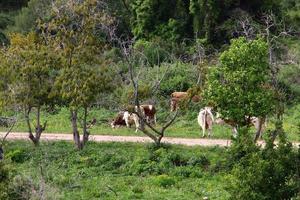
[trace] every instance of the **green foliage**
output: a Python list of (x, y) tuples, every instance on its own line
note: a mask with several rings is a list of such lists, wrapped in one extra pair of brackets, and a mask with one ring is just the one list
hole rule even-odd
[(266, 148), (250, 152), (248, 151), (246, 156), (243, 156), (239, 162), (234, 167), (231, 173), (229, 191), (231, 194), (231, 199), (284, 199), (290, 199), (294, 197), (298, 194), (299, 190), (299, 167), (300, 160), (299, 159), (299, 153), (296, 148), (295, 150), (291, 143), (287, 142), (285, 134), (279, 126), (279, 141), (278, 147), (275, 147), (271, 140), (267, 140)]
[(175, 42), (182, 38), (185, 33), (184, 31), (186, 27), (186, 20), (188, 20), (188, 13), (186, 13), (186, 4), (180, 1), (176, 0), (167, 1), (151, 0), (142, 1), (140, 0), (135, 0), (131, 5), (133, 13), (132, 26), (132, 30), (134, 35), (138, 38), (144, 38), (148, 39), (157, 36), (162, 37), (162, 38), (171, 42)]
[(10, 35), (11, 44), (8, 49), (3, 51), (3, 59), (0, 65), (2, 74), (7, 78), (3, 80), (3, 92), (9, 92), (12, 99), (8, 99), (6, 95), (2, 96), (5, 100), (12, 103), (14, 102), (27, 108), (41, 106), (46, 104), (50, 101), (48, 95), (52, 88), (55, 76), (55, 71), (59, 62), (59, 60), (54, 52), (50, 51), (49, 47), (43, 44), (41, 40), (33, 32), (27, 35), (15, 34)]
[(169, 60), (169, 56), (167, 51), (159, 45), (159, 42), (154, 40), (150, 42), (151, 41), (141, 40), (143, 39), (139, 40), (134, 44), (134, 49), (139, 52), (143, 54), (146, 58), (147, 63), (151, 66), (160, 65), (160, 64)]
[(9, 179), (9, 169), (7, 165), (4, 161), (0, 161), (0, 199), (8, 199), (7, 194)]
[[(62, 68), (60, 73), (55, 82), (54, 96), (62, 97), (64, 103), (66, 103), (70, 108), (77, 109), (81, 107), (89, 107), (95, 100), (100, 92), (103, 92), (111, 89), (111, 84), (113, 75), (109, 72), (108, 63), (104, 58), (104, 53), (106, 46), (102, 41), (98, 39), (96, 33), (100, 30), (96, 30), (96, 26), (101, 23), (110, 24), (111, 20), (106, 14), (101, 11), (100, 5), (97, 6), (97, 2), (93, 1), (87, 1), (83, 4), (74, 2), (74, 4), (64, 7), (64, 1), (58, 1), (52, 9), (53, 17), (49, 24), (41, 25), (41, 30), (46, 26), (52, 27), (52, 30), (45, 30), (50, 32), (57, 29), (56, 37), (50, 40), (52, 41), (55, 49), (62, 44), (64, 44), (63, 48), (58, 48), (58, 52), (56, 52), (62, 56)], [(60, 17), (55, 16), (55, 12), (60, 12), (64, 13), (64, 16)], [(64, 29), (57, 28), (59, 27), (64, 27)]]
[[(186, 91), (190, 88), (191, 88), (196, 84), (197, 80), (197, 75), (195, 72), (194, 66), (187, 64), (179, 62), (177, 62), (173, 64), (172, 63), (170, 67), (169, 65), (169, 69), (166, 74), (163, 81), (161, 82), (159, 90), (161, 95), (165, 96), (169, 96), (172, 92), (177, 91)], [(165, 64), (164, 68), (168, 67), (168, 64)]]
[[(228, 199), (228, 194), (224, 188), (226, 184), (223, 173), (211, 173), (209, 169), (205, 170), (198, 166), (171, 164), (168, 168), (168, 173), (156, 174), (147, 173), (134, 175), (129, 173), (133, 163), (145, 157), (150, 158), (150, 154), (159, 155), (161, 160), (157, 165), (161, 162), (174, 162), (180, 158), (184, 160), (188, 160), (192, 157), (199, 157), (204, 154), (213, 165), (220, 157), (224, 156), (224, 150), (218, 147), (214, 148), (189, 147), (173, 145), (168, 145), (164, 150), (156, 148), (147, 148), (144, 144), (124, 143), (91, 143), (81, 151), (74, 151), (74, 147), (71, 143), (62, 141), (56, 142), (46, 142), (35, 148), (29, 143), (24, 141), (8, 142), (7, 153), (22, 148), (27, 149), (31, 156), (24, 163), (14, 163), (14, 167), (17, 172), (23, 174), (21, 182), (25, 183), (30, 180), (34, 197), (44, 191), (46, 199), (70, 199), (79, 196), (84, 199), (92, 198), (111, 199), (115, 199), (119, 197), (126, 199), (133, 199), (137, 198), (144, 199), (175, 199), (179, 197), (184, 200), (202, 198), (206, 196), (212, 199)], [(40, 167), (36, 168), (32, 166), (41, 166), (44, 173), (41, 174)], [(45, 184), (45, 190), (41, 190), (44, 182)]]
[(176, 182), (173, 178), (163, 174), (164, 175), (160, 175), (154, 178), (154, 183), (161, 187), (169, 187), (175, 184)]
[(227, 51), (223, 52), (220, 58), (220, 66), (212, 69), (208, 79), (207, 86), (205, 92), (204, 98), (206, 98), (207, 105), (211, 105), (215, 106), (224, 118), (231, 119), (241, 125), (247, 124), (247, 118), (252, 116), (263, 117), (272, 112), (274, 105), (274, 101), (273, 90), (269, 84), (270, 76), (269, 67), (267, 59), (267, 44), (261, 39), (251, 41), (247, 41), (244, 37), (239, 39), (233, 40), (231, 46)]
[(46, 19), (49, 15), (50, 8), (51, 2), (50, 0), (30, 0), (27, 6), (22, 8), (20, 12), (16, 15), (14, 20), (14, 24), (9, 27), (8, 26), (8, 31), (12, 32), (27, 33), (34, 30), (37, 24), (37, 20)]
[(9, 159), (11, 159), (11, 161), (18, 163), (22, 163), (28, 159), (28, 157), (27, 152), (23, 149), (17, 149), (15, 150), (10, 152), (5, 156)]

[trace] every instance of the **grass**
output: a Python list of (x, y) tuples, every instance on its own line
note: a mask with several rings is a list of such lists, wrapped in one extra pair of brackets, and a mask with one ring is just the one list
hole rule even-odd
[(154, 150), (153, 146), (127, 143), (89, 143), (83, 151), (79, 151), (75, 150), (73, 144), (68, 142), (55, 142), (43, 143), (37, 148), (33, 147), (31, 143), (22, 141), (9, 142), (6, 146), (6, 157), (9, 161), (14, 175), (18, 174), (25, 179), (30, 180), (31, 186), (34, 190), (39, 191), (40, 186), (50, 189), (45, 191), (44, 195), (49, 199), (178, 199), (182, 200), (187, 199), (202, 199), (207, 196), (210, 199), (228, 199), (229, 195), (226, 190), (226, 182), (225, 175), (221, 171), (217, 172), (218, 163), (223, 158), (225, 153), (224, 149), (215, 147), (211, 148), (191, 147), (186, 147), (174, 145)]
[[(91, 133), (97, 135), (116, 135), (127, 136), (131, 135), (140, 136), (145, 136), (140, 131), (136, 133), (134, 128), (129, 129), (125, 127), (123, 127), (116, 129), (112, 129), (109, 122), (114, 118), (116, 112), (109, 111), (104, 109), (93, 109), (90, 113), (90, 119), (95, 118), (98, 120), (97, 125), (91, 129)], [(182, 116), (178, 118), (172, 126), (167, 129), (166, 134), (167, 137), (200, 138), (202, 133), (196, 119), (198, 113), (191, 113), (188, 115)], [(43, 113), (42, 117), (42, 121), (47, 120), (48, 124), (46, 132), (53, 133), (71, 133), (71, 128), (69, 112), (67, 108), (62, 108), (53, 114), (46, 112)], [(300, 104), (299, 104), (292, 107), (288, 108), (284, 117), (284, 127), (289, 139), (295, 141), (300, 141), (300, 135), (297, 126), (300, 122)], [(221, 126), (215, 125), (213, 128), (213, 138), (224, 138), (228, 139), (231, 138), (232, 132), (230, 128), (225, 126)], [(22, 132), (28, 131), (26, 125), (24, 121), (19, 121), (13, 131)], [(267, 131), (274, 129), (274, 120), (269, 118), (268, 123)], [(164, 120), (164, 113), (158, 113), (158, 123)], [(0, 130), (4, 131), (6, 129), (2, 128)], [(253, 135), (255, 131), (252, 129)]]

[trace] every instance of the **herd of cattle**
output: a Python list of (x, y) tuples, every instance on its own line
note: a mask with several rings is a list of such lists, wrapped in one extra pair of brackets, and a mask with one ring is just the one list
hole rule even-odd
[[(213, 124), (228, 125), (232, 128), (234, 138), (237, 134), (237, 125), (234, 121), (222, 118), (217, 112), (215, 118), (211, 107), (205, 107), (201, 109), (198, 115), (197, 121), (202, 130), (202, 137), (206, 137), (204, 136), (207, 129), (209, 138), (212, 134), (212, 128)], [(139, 130), (140, 124), (139, 118), (137, 114), (138, 108), (136, 105), (133, 113), (128, 110), (120, 111), (111, 123), (111, 127), (114, 128), (122, 126), (126, 126), (130, 128), (134, 124), (137, 132)], [(154, 105), (140, 105), (140, 110), (142, 115), (148, 123), (156, 125), (156, 109)], [(177, 110), (179, 107), (179, 102), (183, 100), (188, 98), (188, 92), (173, 92), (171, 95), (171, 101), (170, 106), (172, 112)], [(250, 120), (250, 125), (253, 125), (255, 128), (258, 136), (260, 137), (262, 132), (266, 126), (265, 118), (251, 117)], [(200, 97), (196, 95), (189, 99), (194, 102), (198, 102), (200, 99)]]

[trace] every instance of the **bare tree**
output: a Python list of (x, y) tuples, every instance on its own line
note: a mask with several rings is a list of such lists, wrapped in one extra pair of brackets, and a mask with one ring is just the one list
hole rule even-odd
[[(120, 49), (125, 63), (127, 64), (129, 73), (129, 78), (134, 91), (134, 103), (136, 110), (133, 112), (139, 116), (140, 122), (139, 130), (149, 137), (154, 141), (156, 145), (160, 145), (162, 139), (165, 135), (165, 131), (166, 131), (168, 127), (172, 125), (178, 115), (178, 110), (174, 113), (169, 113), (169, 121), (162, 125), (160, 129), (154, 126), (147, 121), (140, 108), (139, 87), (139, 80), (140, 78), (138, 70), (137, 72), (138, 67), (136, 67), (136, 54), (140, 58), (144, 56), (139, 52), (135, 52), (135, 49), (133, 47), (134, 43), (134, 39), (122, 38), (121, 36), (117, 36), (116, 33), (117, 28), (117, 24), (111, 25), (113, 26), (108, 26), (102, 25), (101, 29), (106, 32), (108, 38), (111, 43), (117, 45)], [(152, 88), (151, 94), (155, 93), (159, 87), (159, 85), (165, 76), (163, 75), (156, 83)]]

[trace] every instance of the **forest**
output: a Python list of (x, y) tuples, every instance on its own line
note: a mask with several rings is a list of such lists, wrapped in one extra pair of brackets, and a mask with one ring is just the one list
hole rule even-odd
[[(222, 199), (263, 200), (300, 199), (300, 2), (295, 0), (115, 0), (0, 0), (0, 199), (193, 199)], [(148, 142), (126, 142), (115, 139), (119, 137), (126, 138), (141, 138)], [(104, 136), (111, 139), (105, 142), (96, 140)], [(222, 141), (224, 145), (212, 145)]]

